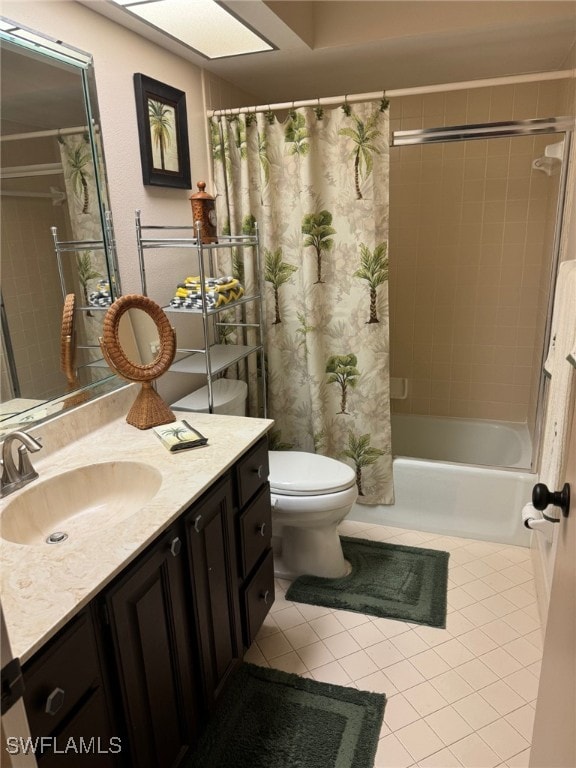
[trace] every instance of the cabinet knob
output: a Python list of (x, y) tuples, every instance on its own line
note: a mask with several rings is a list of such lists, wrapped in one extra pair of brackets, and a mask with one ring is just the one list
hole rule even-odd
[(263, 465), (259, 465), (258, 467), (253, 470), (257, 475), (259, 479), (262, 479), (263, 475), (263, 469), (264, 471)]
[(259, 534), (263, 537), (265, 536), (266, 524), (265, 522), (261, 523), (262, 524), (257, 525), (257, 530)]
[(50, 715), (55, 716), (64, 704), (65, 695), (65, 691), (57, 686), (47, 697), (45, 707), (45, 712)]
[(194, 519), (194, 528), (197, 533), (200, 533), (200, 526), (202, 518), (202, 515), (197, 515)]
[(262, 594), (261, 592), (261, 599), (263, 600), (266, 605), (268, 605), (269, 594), (269, 590), (265, 590)]
[(171, 554), (175, 557), (178, 556), (181, 550), (182, 545), (181, 541), (179, 537), (175, 537), (172, 541), (170, 545), (170, 550)]

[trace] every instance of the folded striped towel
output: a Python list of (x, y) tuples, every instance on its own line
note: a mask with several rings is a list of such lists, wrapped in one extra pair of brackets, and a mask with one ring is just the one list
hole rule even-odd
[(204, 306), (208, 309), (216, 308), (237, 300), (244, 294), (244, 288), (237, 279), (231, 276), (226, 276), (218, 278), (208, 277), (204, 279), (204, 303), (202, 296), (202, 288), (199, 276), (190, 276), (178, 284), (175, 294), (170, 303), (170, 307), (184, 309), (200, 309)]

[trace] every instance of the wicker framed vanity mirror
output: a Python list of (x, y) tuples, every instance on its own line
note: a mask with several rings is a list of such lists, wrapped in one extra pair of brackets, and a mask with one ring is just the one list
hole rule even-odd
[[(131, 294), (119, 297), (106, 312), (100, 344), (105, 360), (123, 378), (132, 382), (140, 382), (142, 387), (125, 421), (139, 429), (147, 429), (174, 421), (176, 417), (153, 387), (153, 382), (168, 370), (174, 359), (176, 348), (176, 337), (175, 332), (162, 308), (148, 297), (136, 294)], [(144, 321), (151, 321), (158, 334), (143, 341), (133, 329)], [(149, 353), (153, 349), (152, 359), (148, 361)]]

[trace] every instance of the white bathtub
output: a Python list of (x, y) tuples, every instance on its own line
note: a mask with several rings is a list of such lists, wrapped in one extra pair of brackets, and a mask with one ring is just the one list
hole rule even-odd
[[(523, 546), (529, 546), (530, 533), (521, 523), (521, 509), (530, 499), (535, 476), (527, 471), (477, 465), (495, 462), (494, 456), (505, 466), (528, 466), (531, 453), (528, 430), (499, 428), (504, 425), (480, 421), (438, 418), (434, 417), (395, 415), (393, 419), (393, 466), (395, 497), (394, 506), (354, 504), (349, 519)], [(413, 458), (400, 455), (400, 450), (417, 451), (426, 458)], [(464, 455), (469, 463), (456, 463), (444, 457)]]
[(391, 419), (392, 423), (392, 447), (394, 455), (440, 461), (446, 461), (494, 467), (511, 467), (529, 470), (531, 465), (531, 440), (527, 425), (513, 422), (492, 422), (484, 420), (465, 419), (406, 414), (393, 414)]

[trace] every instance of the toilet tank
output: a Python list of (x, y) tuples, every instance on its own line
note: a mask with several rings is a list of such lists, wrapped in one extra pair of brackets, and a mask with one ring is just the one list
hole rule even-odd
[[(246, 416), (247, 385), (244, 381), (232, 379), (218, 379), (212, 383), (213, 401), (213, 412), (217, 414)], [(177, 410), (207, 413), (209, 412), (209, 405), (208, 386), (204, 386), (171, 404), (171, 407)]]

